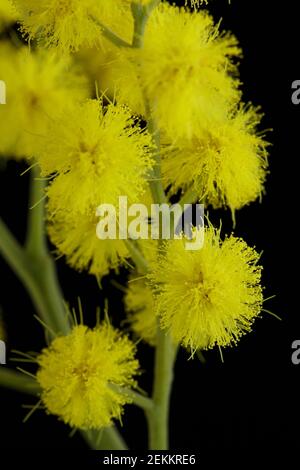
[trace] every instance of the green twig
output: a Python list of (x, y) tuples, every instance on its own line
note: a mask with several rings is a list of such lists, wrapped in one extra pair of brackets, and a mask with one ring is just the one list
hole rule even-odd
[[(157, 343), (155, 357), (155, 362), (154, 383), (152, 400), (153, 404), (150, 409), (146, 411), (149, 430), (149, 445), (151, 450), (167, 450), (169, 445), (168, 439), (169, 421), (169, 408), (174, 366), (177, 348), (175, 348), (169, 335), (162, 330), (158, 324)], [(160, 138), (159, 132), (151, 115), (151, 106), (146, 100), (145, 104), (148, 111), (148, 130), (152, 135), (156, 144), (157, 149), (154, 155), (155, 163), (149, 177), (149, 183), (154, 203), (159, 204), (167, 203), (167, 200), (162, 183), (161, 171)], [(133, 47), (139, 48), (143, 47), (143, 38), (147, 22), (151, 11), (161, 2), (158, 0), (154, 0), (145, 7), (132, 2), (132, 11), (135, 25), (133, 41)]]
[(153, 397), (154, 407), (147, 415), (149, 426), (149, 448), (152, 450), (167, 450), (169, 447), (169, 418), (170, 398), (173, 380), (173, 370), (177, 352), (177, 349), (174, 345), (169, 335), (158, 327), (156, 352), (155, 357), (155, 363), (154, 382)]
[(37, 396), (40, 392), (40, 388), (37, 382), (24, 374), (8, 369), (5, 367), (0, 367), (0, 386), (7, 388), (27, 394)]
[(127, 239), (129, 240), (124, 240), (124, 242), (139, 273), (143, 274), (147, 273), (148, 269), (148, 264), (139, 249), (136, 245), (133, 240)]
[(152, 410), (153, 410), (153, 403), (152, 399), (149, 398), (140, 394), (140, 393), (134, 391), (134, 390), (121, 387), (114, 385), (111, 384), (110, 387), (117, 392), (121, 394), (123, 394), (129, 397), (135, 405), (139, 406), (139, 407), (148, 412)]
[(128, 48), (132, 47), (132, 45), (121, 38), (115, 33), (110, 29), (94, 17), (90, 15), (91, 20), (100, 27), (102, 32), (103, 36), (116, 46), (119, 47), (123, 47)]
[[(90, 447), (95, 450), (126, 450), (127, 446), (126, 445), (116, 428), (112, 427), (100, 430), (88, 431), (81, 431), (82, 436)], [(0, 369), (0, 386), (34, 396), (39, 397), (41, 389), (38, 383), (33, 379), (21, 373), (2, 367)]]
[(81, 431), (83, 437), (91, 449), (96, 450), (129, 450), (125, 442), (120, 434), (116, 428), (112, 426), (112, 427), (105, 428), (101, 430)]
[(43, 201), (45, 197), (45, 180), (40, 178), (40, 171), (38, 165), (34, 165), (31, 169), (31, 180), (29, 198), (29, 204), (27, 222), (27, 234), (25, 246), (27, 253), (39, 254), (38, 253), (44, 254), (47, 250), (47, 242), (45, 230), (45, 225), (44, 221), (45, 217), (45, 205)]

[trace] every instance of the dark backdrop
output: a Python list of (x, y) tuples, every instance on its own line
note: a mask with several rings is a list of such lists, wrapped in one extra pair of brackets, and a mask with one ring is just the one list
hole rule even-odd
[[(238, 213), (236, 233), (263, 252), (265, 297), (276, 294), (276, 298), (268, 302), (268, 308), (283, 318), (281, 322), (266, 314), (256, 322), (253, 333), (243, 338), (238, 347), (224, 351), (224, 364), (220, 359), (218, 351), (212, 350), (205, 355), (207, 361), (204, 366), (197, 359), (188, 361), (188, 355), (182, 350), (177, 363), (171, 414), (171, 448), (176, 449), (253, 449), (263, 446), (297, 446), (300, 437), (299, 422), (299, 392), (298, 388), (300, 368), (291, 363), (291, 342), (300, 338), (298, 298), (298, 264), (297, 208), (299, 183), (296, 163), (299, 157), (298, 124), (300, 108), (291, 104), (291, 82), (300, 78), (298, 50), (298, 14), (294, 1), (277, 2), (264, 0), (232, 0), (230, 6), (226, 0), (210, 0), (211, 10), (217, 19), (223, 17), (223, 27), (237, 35), (244, 50), (244, 58), (241, 65), (241, 76), (244, 83), (244, 99), (261, 105), (265, 113), (264, 128), (274, 128), (270, 137), (272, 144), (267, 192), (261, 204), (256, 203)], [(34, 403), (35, 399), (0, 389), (1, 446), (31, 448), (86, 448), (79, 435), (68, 439), (68, 429), (54, 418), (37, 411), (25, 425), (21, 422), (26, 412), (21, 405)], [(22, 286), (5, 263), (0, 259), (0, 303), (5, 314), (9, 338), (9, 347), (23, 351), (38, 350), (43, 346), (42, 329), (32, 317), (34, 310)], [(74, 306), (81, 296), (87, 322), (93, 326), (96, 306), (103, 303), (104, 297), (108, 299), (115, 326), (124, 319), (121, 303), (122, 294), (105, 278), (102, 292), (92, 277), (78, 274), (59, 261), (58, 268), (66, 299)], [(21, 241), (24, 237), (28, 176), (19, 176), (26, 166), (10, 162), (0, 173), (0, 200), (2, 216)], [(128, 406), (124, 418), (124, 434), (133, 450), (146, 449), (146, 430), (142, 412)], [(143, 368), (149, 370), (152, 366), (152, 350), (146, 346), (140, 346)], [(140, 384), (148, 390), (151, 383), (151, 373), (145, 373)], [(230, 214), (218, 213), (216, 218), (223, 216), (226, 230), (231, 230)], [(123, 273), (116, 279), (123, 282)]]

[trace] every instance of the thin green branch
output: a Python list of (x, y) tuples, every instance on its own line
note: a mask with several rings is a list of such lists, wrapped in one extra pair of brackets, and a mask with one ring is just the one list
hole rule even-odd
[(120, 433), (118, 431), (114, 426), (110, 427), (99, 430), (85, 431), (81, 431), (81, 434), (91, 449), (96, 450), (128, 450), (128, 448)]
[[(127, 446), (116, 428), (112, 427), (100, 430), (88, 431), (81, 431), (82, 436), (90, 447), (95, 450), (127, 450)], [(30, 395), (40, 397), (41, 389), (38, 383), (27, 375), (2, 367), (0, 369), (0, 386)]]
[(27, 222), (27, 234), (25, 247), (27, 252), (36, 254), (40, 253), (44, 254), (47, 249), (47, 243), (45, 231), (45, 205), (43, 201), (45, 197), (45, 181), (41, 177), (39, 167), (38, 165), (34, 165), (31, 169), (31, 179), (29, 199), (29, 204)]
[(139, 249), (136, 245), (133, 240), (124, 240), (124, 242), (139, 273), (143, 274), (147, 273), (148, 269), (148, 264)]
[[(167, 450), (169, 445), (168, 439), (169, 421), (169, 411), (171, 390), (173, 378), (173, 371), (177, 350), (174, 346), (170, 337), (166, 332), (162, 331), (158, 323), (157, 343), (156, 347), (155, 360), (154, 385), (152, 399), (153, 404), (151, 408), (146, 411), (149, 430), (149, 445), (151, 450)], [(156, 150), (154, 155), (155, 163), (149, 177), (149, 183), (154, 203), (159, 204), (167, 203), (167, 200), (162, 183), (161, 168), (160, 141), (160, 136), (159, 131), (151, 114), (151, 105), (145, 98), (145, 105), (147, 110), (148, 120), (148, 130), (151, 133), (156, 144)], [(133, 41), (133, 47), (139, 48), (143, 48), (143, 39), (146, 26), (150, 13), (160, 2), (159, 0), (153, 0), (147, 7), (132, 3), (132, 11), (135, 25)]]
[(143, 410), (148, 412), (152, 410), (154, 405), (152, 399), (149, 398), (140, 394), (140, 393), (134, 391), (134, 390), (114, 385), (111, 384), (110, 387), (114, 390), (121, 394), (123, 394), (129, 397), (135, 405), (143, 409)]
[(5, 367), (0, 367), (0, 386), (27, 394), (31, 395), (38, 396), (40, 392), (40, 388), (37, 382), (28, 376), (19, 372), (14, 371), (9, 369)]
[(177, 353), (177, 347), (175, 347), (169, 335), (158, 327), (157, 338), (157, 344), (155, 356), (154, 386), (153, 393), (153, 397), (154, 407), (153, 411), (148, 412), (147, 415), (149, 426), (149, 448), (152, 450), (167, 450), (169, 447), (169, 417), (170, 399), (173, 380), (173, 371)]
[(101, 28), (103, 36), (116, 46), (121, 48), (123, 47), (127, 48), (131, 48), (133, 46), (132, 45), (121, 38), (115, 33), (110, 29), (94, 17), (90, 15), (91, 20)]
[(157, 7), (161, 0), (152, 0), (146, 5), (142, 5), (135, 2), (131, 2), (131, 7), (134, 20), (134, 33), (132, 47), (139, 48), (143, 46), (143, 40), (146, 26), (149, 18), (153, 10)]
[[(29, 218), (27, 240), (26, 248), (23, 248), (17, 241), (1, 219), (0, 220), (0, 253), (24, 285), (29, 293), (37, 311), (40, 317), (49, 328), (57, 334), (67, 334), (70, 330), (70, 326), (65, 309), (62, 292), (58, 283), (54, 261), (48, 253), (45, 239), (44, 216), (44, 199), (36, 207), (41, 206), (34, 212), (29, 207)], [(34, 200), (41, 195), (42, 188), (39, 180), (36, 179), (36, 170), (34, 166), (32, 170), (33, 174), (31, 181), (31, 198)]]

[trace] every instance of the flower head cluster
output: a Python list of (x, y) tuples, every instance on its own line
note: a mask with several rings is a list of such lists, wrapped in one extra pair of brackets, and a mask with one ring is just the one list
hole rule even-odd
[(49, 123), (56, 118), (57, 110), (70, 102), (86, 98), (88, 94), (87, 80), (83, 77), (80, 70), (72, 63), (71, 59), (58, 58), (55, 53), (48, 53), (42, 50), (33, 53), (26, 47), (16, 48), (7, 42), (0, 42), (0, 62), (1, 78), (6, 82), (7, 96), (7, 104), (0, 107), (1, 132), (0, 153), (6, 156), (14, 155), (16, 157), (33, 157), (36, 150), (36, 142), (39, 137), (46, 135)]
[(115, 22), (115, 18), (124, 13), (124, 5), (123, 0), (25, 0), (14, 0), (22, 21), (22, 27), (24, 32), (28, 35), (30, 39), (37, 38), (39, 42), (47, 47), (55, 46), (64, 52), (78, 51), (81, 46), (92, 46), (99, 43), (99, 37), (102, 31), (101, 26), (102, 23), (108, 26)]
[(56, 248), (56, 252), (58, 256), (65, 256), (68, 264), (78, 271), (87, 271), (98, 279), (109, 273), (110, 269), (117, 270), (120, 265), (124, 264), (129, 257), (129, 253), (123, 240), (112, 240), (108, 239), (104, 240), (97, 239), (96, 230), (98, 220), (95, 215), (95, 211), (91, 209), (89, 212), (80, 215), (64, 210), (57, 211), (53, 208), (52, 199), (50, 198), (48, 209), (49, 214), (48, 227), (48, 232), (51, 240)]
[(256, 127), (260, 120), (260, 116), (255, 108), (240, 109), (230, 118), (226, 118), (220, 122), (213, 124), (208, 128), (204, 128), (194, 138), (187, 142), (178, 140), (173, 150), (164, 153), (163, 166), (163, 174), (166, 184), (171, 185), (171, 192), (176, 193), (180, 188), (184, 191), (192, 188), (195, 196), (216, 208), (223, 206), (228, 206), (232, 212), (255, 200), (262, 194), (266, 175), (267, 161), (267, 144), (262, 135), (256, 133)]
[(139, 365), (135, 357), (135, 346), (126, 338), (106, 323), (92, 330), (83, 325), (75, 326), (68, 336), (56, 337), (48, 348), (44, 349), (38, 358), (39, 369), (37, 373), (37, 380), (42, 389), (42, 401), (48, 413), (55, 415), (74, 428), (87, 429), (99, 428), (111, 425), (113, 419), (120, 419), (123, 407), (126, 403), (130, 403), (130, 398), (113, 387), (134, 387), (136, 383), (133, 377), (137, 373)]
[(205, 229), (204, 247), (197, 251), (186, 251), (184, 243), (184, 239), (171, 241), (165, 248), (165, 252), (161, 257), (158, 263), (154, 265), (149, 276), (151, 284), (157, 289), (156, 308), (163, 328), (167, 329), (175, 341), (192, 350), (213, 348), (216, 344), (220, 347), (236, 344), (242, 335), (250, 331), (252, 323), (261, 312), (263, 299), (261, 283), (261, 268), (258, 264), (259, 256), (257, 252), (251, 248), (241, 239), (231, 236), (221, 241), (219, 232), (212, 227)]
[(106, 273), (109, 266), (115, 267), (119, 259), (124, 259), (127, 252), (123, 241), (115, 240), (97, 240), (96, 235), (96, 208), (101, 204), (112, 204), (118, 208), (119, 195), (127, 195), (129, 203), (137, 203), (147, 188), (146, 176), (152, 165), (151, 149), (153, 145), (150, 135), (142, 129), (126, 107), (109, 103), (105, 108), (101, 100), (89, 100), (80, 105), (73, 105), (50, 125), (46, 138), (42, 139), (40, 151), (37, 156), (44, 176), (55, 174), (48, 188), (50, 223), (50, 236), (61, 254), (65, 254), (71, 265), (79, 269), (88, 268), (91, 273), (100, 275)]
[[(128, 103), (135, 112), (147, 117), (150, 110), (168, 151), (164, 153), (163, 169), (165, 186), (170, 186), (172, 191), (193, 189), (195, 196), (203, 199), (214, 207), (228, 206), (233, 212), (256, 199), (263, 193), (267, 167), (267, 145), (263, 135), (256, 130), (261, 117), (255, 108), (241, 104), (237, 63), (241, 53), (236, 40), (231, 34), (225, 34), (220, 31), (219, 25), (215, 25), (211, 16), (205, 11), (192, 11), (162, 3), (153, 13), (147, 25), (143, 41), (143, 47), (136, 49), (122, 50), (101, 67), (102, 86), (118, 96), (119, 100)], [(146, 97), (149, 106), (144, 106)]]
[[(236, 60), (241, 55), (236, 39), (230, 34), (220, 34), (219, 27), (214, 24), (212, 17), (205, 11), (193, 12), (164, 3), (155, 10), (150, 19), (146, 29), (142, 48), (131, 51), (123, 51), (120, 55), (120, 66), (123, 70), (123, 74), (119, 80), (122, 98), (136, 104), (145, 94), (159, 126), (173, 136), (192, 136), (203, 123), (209, 123), (213, 119), (222, 117), (227, 110), (239, 100)], [(135, 70), (127, 66), (126, 58), (135, 64)], [(138, 78), (131, 80), (133, 74)], [(139, 108), (144, 109), (141, 102)]]

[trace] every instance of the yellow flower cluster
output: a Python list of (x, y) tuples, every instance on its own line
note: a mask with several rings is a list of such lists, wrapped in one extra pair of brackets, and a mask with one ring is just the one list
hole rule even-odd
[(119, 195), (127, 195), (129, 204), (139, 201), (147, 186), (147, 173), (152, 165), (151, 150), (153, 146), (151, 136), (140, 127), (128, 109), (122, 105), (110, 104), (104, 108), (102, 100), (89, 100), (80, 105), (75, 104), (67, 109), (49, 125), (47, 135), (42, 139), (37, 158), (44, 176), (55, 175), (48, 187), (49, 207), (49, 233), (60, 254), (66, 255), (69, 263), (78, 269), (89, 269), (90, 273), (100, 276), (107, 273), (110, 267), (115, 268), (129, 254), (122, 240), (100, 240), (96, 238), (96, 208), (101, 204), (112, 204), (118, 208)]
[(171, 151), (165, 154), (162, 164), (163, 177), (167, 184), (171, 186), (171, 193), (176, 193), (180, 189), (187, 190), (192, 188), (195, 196), (216, 208), (228, 205), (234, 216), (234, 211), (257, 199), (263, 192), (267, 166), (267, 144), (262, 135), (256, 133), (256, 127), (260, 120), (260, 115), (254, 107), (240, 109), (229, 118), (225, 118), (217, 123), (212, 124), (209, 128), (204, 128), (188, 142), (178, 139), (177, 144)]
[(24, 0), (14, 0), (20, 16), (22, 20), (22, 26), (24, 33), (28, 35), (31, 40), (37, 38), (40, 44), (49, 47), (58, 47), (61, 51), (65, 53), (77, 51), (80, 47), (85, 46), (90, 47), (99, 43), (99, 38), (102, 32), (101, 25), (110, 26), (112, 22), (115, 24), (115, 19), (124, 16), (128, 8), (124, 11), (125, 6), (122, 0)]
[(119, 86), (121, 98), (129, 102), (132, 107), (141, 113), (145, 112), (144, 105), (144, 99), (145, 93), (159, 128), (167, 132), (170, 137), (179, 136), (189, 137), (198, 132), (199, 127), (225, 115), (228, 108), (238, 101), (239, 95), (237, 88), (239, 83), (234, 77), (237, 73), (236, 65), (233, 59), (241, 54), (236, 39), (230, 35), (220, 35), (218, 26), (215, 26), (212, 17), (205, 12), (190, 12), (186, 10), (163, 4), (155, 10), (150, 19), (144, 37), (144, 44), (141, 49), (120, 51), (120, 63), (116, 65), (119, 78), (117, 82)]
[(251, 327), (255, 319), (261, 312), (263, 299), (261, 284), (261, 267), (257, 264), (259, 260), (259, 254), (242, 240), (233, 236), (220, 240), (220, 232), (209, 226), (205, 231), (204, 245), (201, 250), (189, 251), (185, 249), (184, 239), (170, 241), (165, 247), (165, 251), (156, 264), (152, 266), (152, 271), (149, 275), (150, 282), (157, 292), (156, 299), (156, 311), (159, 316), (162, 327), (169, 331), (173, 339), (193, 352), (198, 349), (208, 349), (216, 346), (223, 347), (237, 343), (242, 335), (251, 331)]
[(196, 197), (215, 207), (228, 206), (232, 212), (257, 199), (262, 194), (267, 171), (267, 142), (258, 129), (262, 116), (255, 107), (241, 104), (240, 82), (238, 76), (238, 61), (241, 51), (234, 35), (222, 33), (209, 14), (204, 11), (191, 11), (162, 3), (153, 13), (147, 25), (143, 41), (143, 47), (138, 49), (124, 49), (107, 54), (99, 68), (100, 84), (121, 101), (129, 104), (132, 109), (147, 118), (150, 110), (167, 149), (163, 153), (163, 175), (165, 187), (170, 186), (174, 191), (192, 189)]
[[(15, 0), (24, 33), (38, 44), (32, 52), (24, 46), (16, 48), (5, 42), (0, 42), (0, 66), (8, 91), (8, 104), (0, 108), (0, 117), (4, 130), (0, 144), (0, 154), (36, 157), (43, 176), (48, 179), (48, 231), (58, 255), (65, 255), (68, 263), (79, 271), (87, 270), (99, 278), (126, 262), (130, 255), (124, 240), (99, 240), (96, 236), (96, 208), (101, 204), (112, 204), (118, 210), (119, 196), (127, 195), (129, 204), (149, 200), (148, 180), (155, 163), (156, 148), (152, 138), (162, 143), (163, 151), (161, 157), (162, 183), (172, 197), (180, 192), (192, 194), (193, 202), (199, 199), (214, 208), (229, 207), (233, 214), (262, 195), (267, 172), (267, 141), (258, 128), (262, 117), (258, 108), (243, 104), (238, 69), (241, 52), (237, 39), (231, 34), (222, 32), (209, 13), (196, 8), (206, 1), (190, 0), (183, 9), (163, 1), (153, 10), (146, 23), (139, 47), (117, 47), (115, 42), (109, 45), (107, 32), (131, 45), (134, 38), (134, 26), (130, 0)], [(144, 252), (150, 267), (147, 283), (143, 278), (130, 283), (125, 300), (131, 326), (136, 335), (155, 346), (157, 321), (172, 335), (173, 340), (192, 350), (231, 345), (249, 330), (262, 308), (261, 269), (258, 265), (258, 254), (241, 240), (231, 236), (221, 241), (219, 232), (210, 227), (205, 232), (205, 247), (198, 251), (185, 251), (184, 239), (167, 242), (158, 259)], [(102, 330), (89, 331), (79, 326), (67, 338), (58, 338), (41, 357), (39, 379), (44, 391), (44, 401), (48, 409), (73, 425), (87, 427), (106, 424), (119, 413), (120, 407), (105, 414), (102, 409), (107, 400), (106, 395), (94, 423), (89, 422), (89, 407), (84, 407), (69, 386), (60, 401), (56, 395), (57, 387), (51, 383), (55, 374), (56, 360), (70, 348), (79, 353), (89, 346), (101, 355), (93, 341), (102, 340)], [(69, 356), (70, 368), (62, 373), (81, 388), (91, 370), (98, 370), (91, 356), (89, 369), (75, 365)], [(99, 81), (103, 98), (90, 99), (89, 88), (80, 71), (82, 65), (92, 81)], [(135, 3), (154, 6), (155, 1), (141, 0)], [(150, 119), (154, 137), (145, 128)], [(103, 362), (108, 347), (103, 338)], [(96, 373), (94, 393), (98, 385)], [(146, 11), (141, 5), (136, 11)]]
[(34, 156), (36, 151), (36, 142), (38, 138), (47, 134), (48, 125), (56, 118), (57, 110), (70, 102), (79, 100), (87, 97), (89, 92), (87, 80), (71, 60), (58, 58), (55, 52), (49, 53), (42, 50), (31, 52), (25, 45), (17, 49), (6, 41), (0, 43), (0, 61), (1, 79), (5, 81), (7, 92), (7, 104), (0, 107), (1, 134), (0, 145), (0, 153), (5, 156), (13, 156), (17, 158)]
[(105, 323), (92, 330), (83, 325), (75, 326), (68, 336), (56, 337), (48, 348), (44, 349), (37, 359), (39, 366), (37, 374), (37, 381), (43, 389), (41, 399), (48, 413), (56, 415), (66, 423), (73, 427), (83, 429), (97, 429), (111, 425), (113, 419), (120, 419), (124, 405), (131, 402), (131, 398), (116, 387), (135, 387), (136, 383), (133, 377), (138, 371), (139, 365), (135, 357), (135, 347), (130, 341), (107, 323)]

